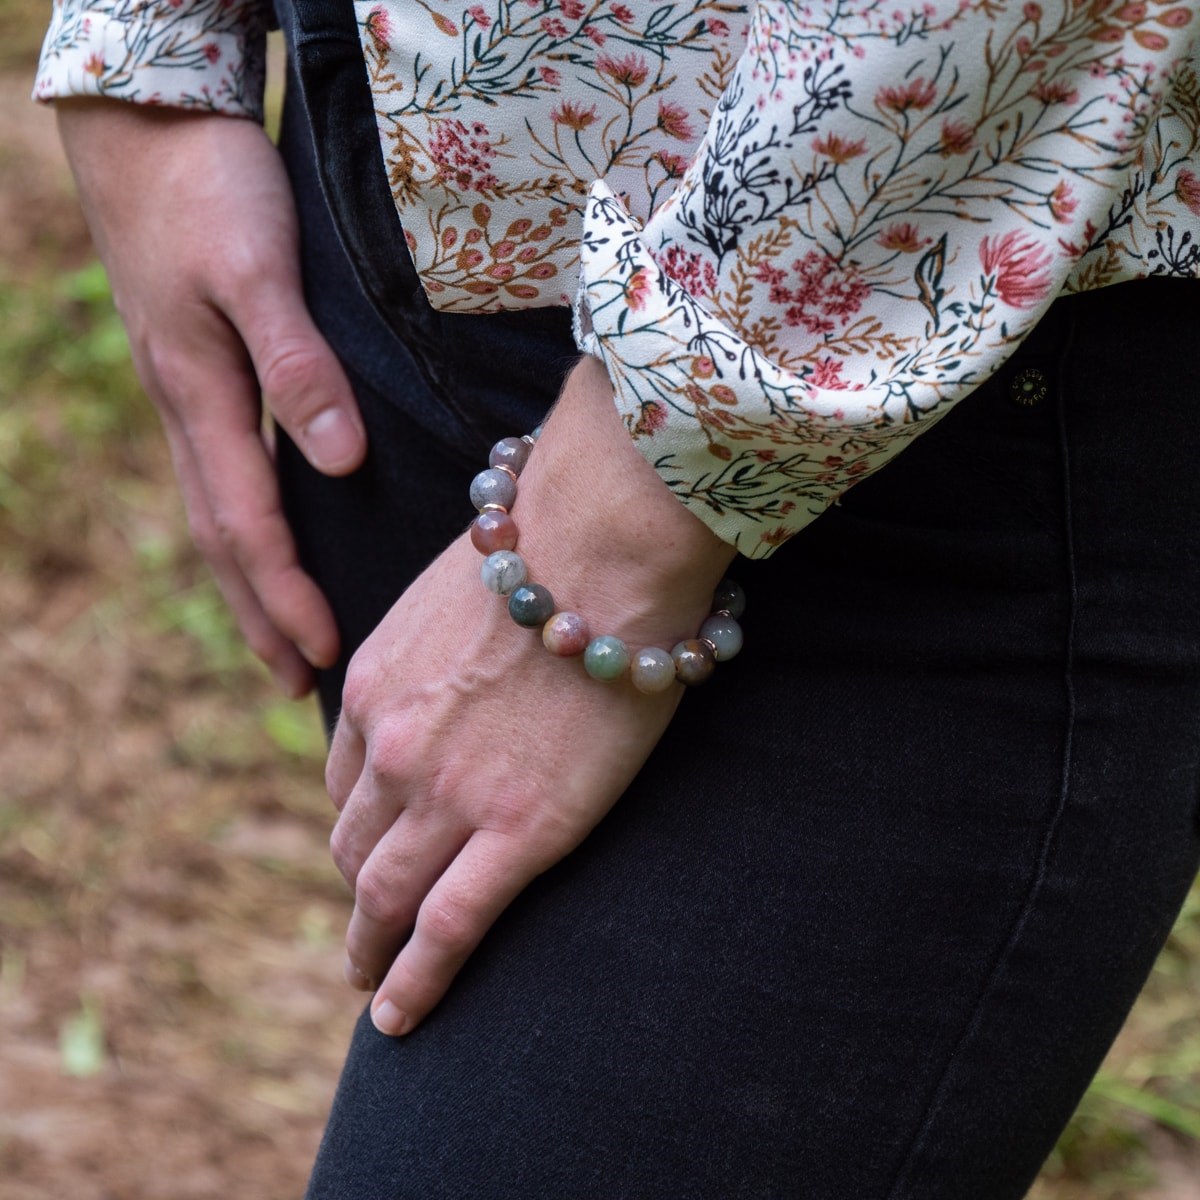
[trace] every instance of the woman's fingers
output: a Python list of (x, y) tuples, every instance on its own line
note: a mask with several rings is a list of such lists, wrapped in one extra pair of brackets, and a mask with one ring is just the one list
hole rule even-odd
[[(210, 311), (198, 315), (194, 327), (195, 344), (176, 351), (159, 351), (153, 364), (159, 403), (172, 441), (192, 467), (192, 475), (204, 497), (203, 513), (193, 529), (202, 552), (215, 569), (228, 578), (230, 560), (242, 575), (273, 626), (314, 666), (330, 666), (337, 656), (338, 638), (333, 615), (325, 598), (299, 564), (294, 540), (284, 516), (274, 466), (261, 430), (257, 386), (236, 333), (220, 315)], [(197, 516), (194, 495), (188, 511)]]
[(267, 613), (256, 592), (219, 536), (199, 469), (189, 442), (169, 408), (162, 406), (164, 425), (192, 536), (213, 573), (219, 589), (251, 651), (265, 664), (282, 691), (297, 698), (310, 691), (314, 683), (312, 667), (291, 640), (282, 633)]
[(438, 881), (466, 844), (470, 832), (437, 814), (428, 813), (418, 817), (405, 810), (354, 874), (355, 906), (346, 935), (347, 979), (358, 987), (373, 986), (385, 976), (402, 943), (419, 920), (418, 911), (439, 885)]
[(411, 1032), (443, 997), (460, 969), (498, 917), (545, 865), (527, 844), (510, 835), (478, 829), (428, 891), (418, 909), (413, 932), (380, 985), (371, 1006), (372, 1018), (380, 1032), (394, 1036)]
[(225, 307), (251, 357), (266, 408), (290, 436), (313, 466), (328, 475), (343, 475), (360, 466), (366, 451), (366, 435), (353, 393), (339, 361), (317, 329), (305, 305), (293, 259), (282, 261), (228, 298)]

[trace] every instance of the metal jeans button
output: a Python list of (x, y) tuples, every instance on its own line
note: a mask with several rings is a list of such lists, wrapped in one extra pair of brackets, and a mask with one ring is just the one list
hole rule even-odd
[(1022, 369), (1013, 378), (1010, 384), (1010, 397), (1013, 402), (1022, 406), (1031, 407), (1041, 403), (1047, 397), (1049, 390), (1048, 383), (1045, 376), (1041, 370), (1031, 367)]

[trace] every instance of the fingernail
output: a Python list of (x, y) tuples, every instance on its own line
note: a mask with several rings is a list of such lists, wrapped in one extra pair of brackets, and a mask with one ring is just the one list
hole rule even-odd
[(358, 454), (361, 436), (354, 423), (345, 411), (338, 407), (331, 407), (322, 411), (307, 424), (302, 435), (304, 447), (316, 466), (322, 470), (336, 469), (350, 461)]
[(371, 990), (373, 985), (370, 979), (362, 972), (347, 958), (344, 964), (344, 976), (347, 983), (352, 987), (358, 990)]
[(372, 1021), (379, 1032), (387, 1036), (399, 1036), (406, 1032), (408, 1022), (406, 1016), (389, 1000), (385, 999), (372, 1010)]

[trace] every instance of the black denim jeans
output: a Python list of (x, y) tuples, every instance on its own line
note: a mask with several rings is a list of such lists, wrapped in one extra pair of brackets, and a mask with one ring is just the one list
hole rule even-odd
[[(360, 1021), (308, 1193), (312, 1200), (725, 1199), (803, 1196), (804, 1200), (1014, 1200), (1024, 1194), (1130, 1009), (1196, 873), (1200, 839), (1200, 447), (1195, 368), (1187, 368), (1200, 284), (1154, 280), (1060, 301), (1001, 374), (769, 561), (735, 566), (749, 597), (746, 650), (693, 693), (628, 793), (579, 850), (534, 882), (501, 918), (440, 1006), (412, 1036), (390, 1041)], [(304, 2), (282, 14), (303, 69), (306, 106), (294, 79), (283, 141), (300, 207), (308, 301), (353, 379), (372, 442), (366, 466), (346, 480), (318, 477), (285, 442), (279, 459), (286, 500), (306, 564), (333, 600), (349, 655), (412, 578), (468, 521), (467, 485), (494, 437), (528, 430), (553, 398), (573, 352), (563, 311), (449, 318), (428, 310), (406, 261), (384, 180), (352, 22), (336, 4)], [(327, 713), (335, 713), (344, 663), (321, 681)]]

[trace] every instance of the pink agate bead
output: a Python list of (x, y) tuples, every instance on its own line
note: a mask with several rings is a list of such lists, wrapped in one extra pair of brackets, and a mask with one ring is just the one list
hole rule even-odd
[(580, 654), (585, 650), (591, 639), (590, 630), (584, 618), (578, 614), (566, 611), (555, 613), (543, 626), (542, 636), (544, 644), (550, 651), (559, 656), (571, 656)]
[(472, 543), (482, 554), (487, 555), (502, 550), (513, 550), (517, 544), (518, 534), (516, 523), (509, 514), (496, 511), (489, 511), (480, 514), (471, 525), (470, 534)]

